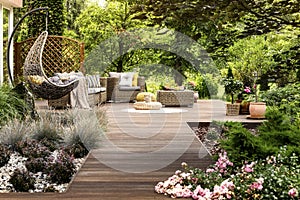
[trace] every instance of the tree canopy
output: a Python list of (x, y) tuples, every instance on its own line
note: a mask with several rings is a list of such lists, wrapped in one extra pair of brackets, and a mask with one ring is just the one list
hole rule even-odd
[[(169, 66), (184, 77), (188, 73), (198, 73), (194, 66), (181, 56), (159, 48), (145, 48), (137, 49), (136, 45), (155, 37), (154, 35), (141, 35), (135, 38), (131, 34), (133, 29), (142, 29), (149, 27), (157, 29), (157, 34), (166, 34), (178, 32), (190, 38), (203, 47), (221, 72), (231, 66), (238, 78), (249, 83), (250, 74), (254, 70), (260, 71), (264, 79), (274, 81), (282, 85), (299, 80), (300, 76), (299, 66), (300, 62), (299, 44), (300, 4), (299, 0), (213, 0), (209, 1), (199, 0), (131, 0), (127, 1), (121, 0), (109, 0), (106, 5), (101, 7), (95, 4), (90, 4), (82, 0), (75, 0), (49, 1), (25, 1), (25, 8), (30, 9), (36, 6), (53, 6), (50, 19), (55, 22), (53, 26), (49, 24), (49, 30), (54, 30), (53, 34), (65, 34), (85, 42), (87, 58), (96, 47), (108, 50), (108, 46), (100, 46), (107, 40), (114, 40), (119, 57), (111, 60), (113, 56), (106, 53), (104, 62), (111, 63), (110, 70), (123, 71), (139, 66), (147, 66), (151, 63), (160, 66)], [(36, 33), (41, 28), (29, 24), (43, 24), (41, 19), (36, 18), (34, 23), (29, 20), (24, 30), (28, 31), (29, 36), (29, 25)], [(177, 44), (176, 49), (185, 51), (186, 46)], [(172, 37), (165, 39), (166, 43), (172, 41)], [(195, 49), (191, 48), (193, 54), (198, 55)], [(64, 6), (64, 10), (61, 14), (61, 6)], [(91, 73), (96, 69), (91, 69)]]

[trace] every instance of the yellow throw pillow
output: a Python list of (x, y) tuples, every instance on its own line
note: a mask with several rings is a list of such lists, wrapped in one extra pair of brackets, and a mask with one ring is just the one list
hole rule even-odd
[(138, 73), (134, 73), (132, 81), (132, 86), (135, 87), (138, 85)]
[(142, 93), (138, 93), (137, 97), (136, 95), (136, 100), (139, 101), (144, 101), (144, 95), (146, 94), (147, 96), (147, 94), (151, 96), (151, 100), (152, 102), (156, 101), (156, 97), (153, 93), (147, 92), (140, 92)]

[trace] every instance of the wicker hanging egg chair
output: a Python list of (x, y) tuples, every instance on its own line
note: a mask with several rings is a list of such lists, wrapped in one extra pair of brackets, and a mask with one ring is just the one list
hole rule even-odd
[(66, 84), (62, 85), (52, 82), (46, 75), (43, 69), (42, 62), (42, 56), (45, 44), (47, 39), (48, 33), (47, 31), (43, 31), (35, 41), (33, 45), (29, 51), (25, 60), (24, 67), (24, 76), (29, 86), (29, 87), (33, 94), (44, 99), (50, 100), (54, 99), (58, 99), (64, 96), (74, 89), (79, 84), (79, 79), (72, 80)]

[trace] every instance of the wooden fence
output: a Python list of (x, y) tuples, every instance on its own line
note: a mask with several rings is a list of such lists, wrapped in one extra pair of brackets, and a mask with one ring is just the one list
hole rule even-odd
[[(66, 72), (77, 71), (79, 70), (84, 72), (83, 66), (84, 58), (84, 43), (78, 41), (73, 39), (62, 36), (48, 36), (43, 53), (43, 57), (42, 62), (43, 68), (47, 76), (51, 76), (57, 72)], [(14, 78), (16, 82), (23, 80), (23, 65), (28, 52), (36, 39), (37, 38), (31, 38), (24, 41), (20, 42), (14, 44)]]

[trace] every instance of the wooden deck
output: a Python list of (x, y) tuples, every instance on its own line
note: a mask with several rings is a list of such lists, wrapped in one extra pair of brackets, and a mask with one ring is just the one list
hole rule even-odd
[[(206, 167), (211, 161), (206, 150), (195, 136), (189, 127), (185, 122), (191, 122), (221, 120), (247, 121), (246, 116), (225, 116), (225, 107), (223, 102), (219, 101), (198, 101), (193, 108), (170, 108), (169, 111), (182, 111), (175, 113), (138, 113), (132, 112), (132, 104), (123, 103), (106, 105), (109, 118), (108, 130), (103, 139), (101, 148), (92, 151), (89, 155), (85, 163), (74, 179), (67, 192), (60, 194), (42, 193), (38, 194), (20, 193), (1, 194), (0, 199), (44, 199), (62, 199), (111, 200), (115, 199), (138, 200), (148, 200), (171, 199), (163, 195), (155, 193), (154, 187), (158, 181), (163, 181), (175, 172), (176, 170), (181, 168), (181, 163), (186, 162), (190, 165), (202, 168)], [(255, 122), (258, 120), (250, 120)]]

